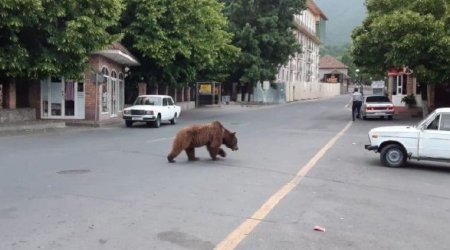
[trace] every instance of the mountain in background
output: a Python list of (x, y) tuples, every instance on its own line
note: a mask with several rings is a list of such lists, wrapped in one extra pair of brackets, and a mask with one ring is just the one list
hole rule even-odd
[(351, 42), (351, 35), (352, 31), (356, 26), (360, 26), (366, 15), (366, 9), (364, 5), (365, 0), (315, 0), (316, 3), (328, 19), (326, 23), (325, 45), (332, 46), (339, 46)]

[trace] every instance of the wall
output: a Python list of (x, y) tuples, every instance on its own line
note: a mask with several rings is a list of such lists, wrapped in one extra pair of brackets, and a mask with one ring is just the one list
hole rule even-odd
[[(272, 89), (267, 90), (263, 90), (259, 84), (254, 89), (254, 94), (253, 101), (257, 102), (270, 103), (277, 103), (297, 101), (302, 100), (315, 99), (336, 96), (341, 95), (341, 83), (321, 83), (323, 82), (315, 83), (298, 82), (294, 84), (287, 82), (285, 89), (280, 87), (280, 88), (276, 90)], [(279, 86), (283, 86), (280, 83)]]
[(340, 95), (341, 91), (341, 85), (336, 83), (324, 83), (318, 82), (320, 83), (300, 83), (296, 84), (293, 101), (294, 100), (295, 101), (299, 100), (312, 99), (336, 96)]
[(26, 121), (31, 121), (36, 120), (36, 112), (34, 108), (17, 108), (15, 109), (4, 109), (0, 110), (0, 124), (3, 123), (10, 123)]
[(95, 81), (94, 73), (92, 69), (98, 72), (101, 72), (101, 70), (104, 66), (108, 68), (109, 72), (113, 70), (118, 73), (116, 74), (123, 73), (123, 66), (99, 55), (93, 55), (90, 59), (89, 64), (92, 70), (85, 72), (85, 120), (95, 120), (96, 116), (98, 120), (102, 120), (111, 119), (110, 114), (101, 114), (100, 110), (101, 102), (100, 96), (101, 90), (100, 83), (96, 84)]
[(176, 102), (176, 105), (180, 106), (182, 111), (193, 109), (195, 109), (195, 101), (189, 101), (184, 102)]

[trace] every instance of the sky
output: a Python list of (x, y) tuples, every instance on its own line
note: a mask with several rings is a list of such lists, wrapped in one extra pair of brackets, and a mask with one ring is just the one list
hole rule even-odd
[(364, 0), (315, 0), (316, 3), (328, 19), (326, 26), (326, 32), (325, 45), (342, 45), (351, 42), (351, 32), (356, 26), (360, 26), (362, 22), (366, 15), (366, 9), (364, 5)]

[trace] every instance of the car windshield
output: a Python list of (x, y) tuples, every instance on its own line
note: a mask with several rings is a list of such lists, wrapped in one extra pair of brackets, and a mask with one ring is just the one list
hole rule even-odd
[(389, 97), (383, 96), (369, 96), (366, 98), (366, 102), (389, 102), (391, 101), (387, 98)]
[(134, 105), (146, 105), (157, 106), (161, 106), (161, 98), (157, 97), (150, 97), (147, 96), (143, 97), (139, 97), (135, 100)]

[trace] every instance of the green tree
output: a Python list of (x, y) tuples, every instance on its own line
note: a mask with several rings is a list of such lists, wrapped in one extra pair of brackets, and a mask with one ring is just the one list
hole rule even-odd
[(50, 75), (74, 78), (79, 78), (87, 66), (88, 57), (93, 51), (101, 49), (119, 39), (120, 35), (111, 35), (107, 29), (116, 25), (123, 7), (121, 0), (77, 0), (55, 1), (33, 0), (0, 0), (0, 15), (2, 20), (0, 24), (0, 76), (12, 79), (13, 78), (41, 79)]
[(142, 65), (135, 75), (144, 80), (154, 83), (164, 83), (172, 85), (195, 81), (199, 73), (213, 75), (216, 71), (221, 72), (233, 61), (239, 51), (236, 47), (231, 45), (232, 34), (226, 31), (228, 23), (222, 12), (223, 6), (215, 0), (128, 0), (127, 8), (121, 22), (126, 34), (124, 42), (140, 60)]
[(244, 0), (222, 0), (225, 4), (225, 12), (231, 23), (231, 29), (234, 34), (233, 44), (240, 48), (242, 52), (237, 62), (233, 67), (230, 81), (250, 84), (250, 86), (258, 81), (267, 80), (273, 80), (278, 71), (280, 66), (288, 62), (289, 57), (297, 53), (301, 53), (301, 48), (294, 37), (293, 30), (293, 23), (294, 15), (299, 14), (305, 9), (305, 0), (256, 0), (252, 1)]
[(353, 44), (352, 54), (356, 65), (369, 73), (384, 74), (390, 68), (407, 66), (414, 70), (415, 75), (420, 83), (441, 83), (450, 79), (450, 22), (449, 1), (443, 0), (366, 0), (368, 15), (361, 26), (354, 29), (352, 36)]

